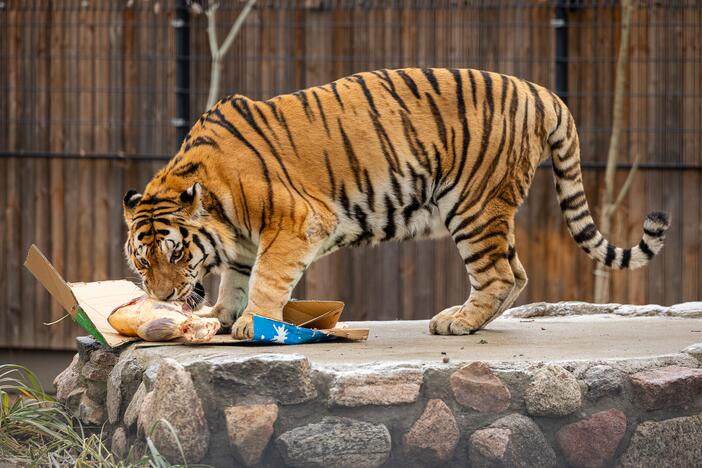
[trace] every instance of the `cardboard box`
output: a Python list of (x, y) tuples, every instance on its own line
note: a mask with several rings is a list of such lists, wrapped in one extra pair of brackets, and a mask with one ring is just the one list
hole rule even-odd
[[(116, 332), (106, 320), (113, 310), (135, 298), (146, 294), (137, 286), (128, 280), (115, 280), (84, 283), (67, 283), (36, 246), (31, 245), (24, 265), (84, 330), (105, 346), (114, 348), (141, 339), (134, 337), (126, 337)], [(211, 341), (196, 344), (212, 345), (233, 344), (243, 344), (247, 342), (293, 344), (326, 341), (340, 338), (354, 340), (367, 340), (368, 329), (346, 328), (339, 320), (345, 303), (337, 301), (290, 301), (283, 309), (283, 321), (276, 321), (260, 316), (254, 316), (254, 339), (245, 341), (235, 340), (228, 335), (217, 335)], [(181, 340), (175, 340), (168, 342), (140, 342), (136, 346), (155, 346), (183, 344)]]

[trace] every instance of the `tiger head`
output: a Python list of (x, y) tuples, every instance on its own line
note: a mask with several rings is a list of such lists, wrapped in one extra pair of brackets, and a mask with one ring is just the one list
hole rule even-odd
[(133, 190), (128, 191), (124, 198), (124, 215), (128, 230), (125, 252), (129, 266), (142, 277), (144, 289), (151, 297), (166, 301), (178, 300), (187, 302), (193, 309), (203, 301), (205, 293), (202, 281), (208, 270), (208, 257), (212, 257), (214, 246), (205, 238), (206, 232), (203, 228), (202, 190), (200, 184), (196, 183), (183, 191), (159, 191), (151, 195), (148, 186), (145, 196)]

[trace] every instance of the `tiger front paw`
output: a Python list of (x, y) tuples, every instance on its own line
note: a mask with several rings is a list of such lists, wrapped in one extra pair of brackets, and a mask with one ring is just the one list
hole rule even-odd
[(220, 323), (222, 329), (231, 327), (235, 320), (237, 315), (238, 311), (233, 308), (222, 303), (218, 303), (208, 311), (203, 313), (194, 312), (195, 314), (202, 318), (217, 318)]
[(233, 323), (231, 334), (233, 339), (240, 340), (247, 340), (253, 338), (253, 316), (250, 314), (244, 314)]

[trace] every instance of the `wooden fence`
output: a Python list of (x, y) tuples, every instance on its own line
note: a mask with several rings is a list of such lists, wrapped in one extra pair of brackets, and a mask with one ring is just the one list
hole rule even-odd
[[(63, 311), (21, 266), (29, 245), (36, 242), (70, 282), (129, 277), (122, 252), (125, 230), (121, 215), (121, 197), (128, 188), (140, 188), (176, 149), (175, 106), (174, 1), (9, 1), (0, 6), (0, 188), (0, 347), (70, 349), (79, 330), (67, 320), (50, 327), (42, 325), (62, 317)], [(416, 66), (483, 68), (520, 76), (552, 88), (554, 84), (554, 2), (531, 0), (491, 1), (260, 1), (226, 59), (222, 91), (262, 98), (326, 82), (360, 70)], [(623, 246), (639, 240), (644, 214), (653, 208), (669, 211), (674, 219), (664, 251), (647, 269), (613, 274), (613, 301), (668, 304), (702, 297), (701, 207), (702, 123), (702, 6), (692, 1), (640, 1), (635, 8), (626, 108), (626, 128), (621, 149), (625, 165), (638, 153), (644, 165), (618, 216), (612, 239)], [(346, 319), (425, 319), (446, 307), (465, 301), (469, 288), (462, 263), (451, 240), (386, 245), (338, 252), (310, 268), (296, 292), (297, 297), (333, 298), (347, 301)], [(616, 2), (578, 1), (568, 12), (568, 101), (580, 129), (587, 195), (592, 206), (598, 205), (609, 136), (614, 66), (619, 38), (620, 9)], [(549, 169), (538, 171), (529, 196), (518, 216), (517, 248), (531, 279), (519, 302), (592, 299), (593, 265), (576, 247), (561, 220)], [(190, 91), (191, 122), (204, 110), (209, 80), (209, 57), (204, 14), (190, 14)], [(225, 2), (218, 15), (221, 39), (241, 7), (241, 1)]]

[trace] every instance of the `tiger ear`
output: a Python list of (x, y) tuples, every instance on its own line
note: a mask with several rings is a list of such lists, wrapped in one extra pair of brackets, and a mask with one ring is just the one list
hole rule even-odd
[(142, 198), (142, 194), (137, 192), (136, 190), (128, 190), (123, 199), (123, 206), (125, 221), (130, 222), (134, 212), (136, 205), (140, 202)]
[(183, 205), (183, 208), (191, 214), (197, 213), (200, 209), (202, 205), (202, 185), (198, 182), (193, 185), (184, 191), (180, 195), (180, 200)]

